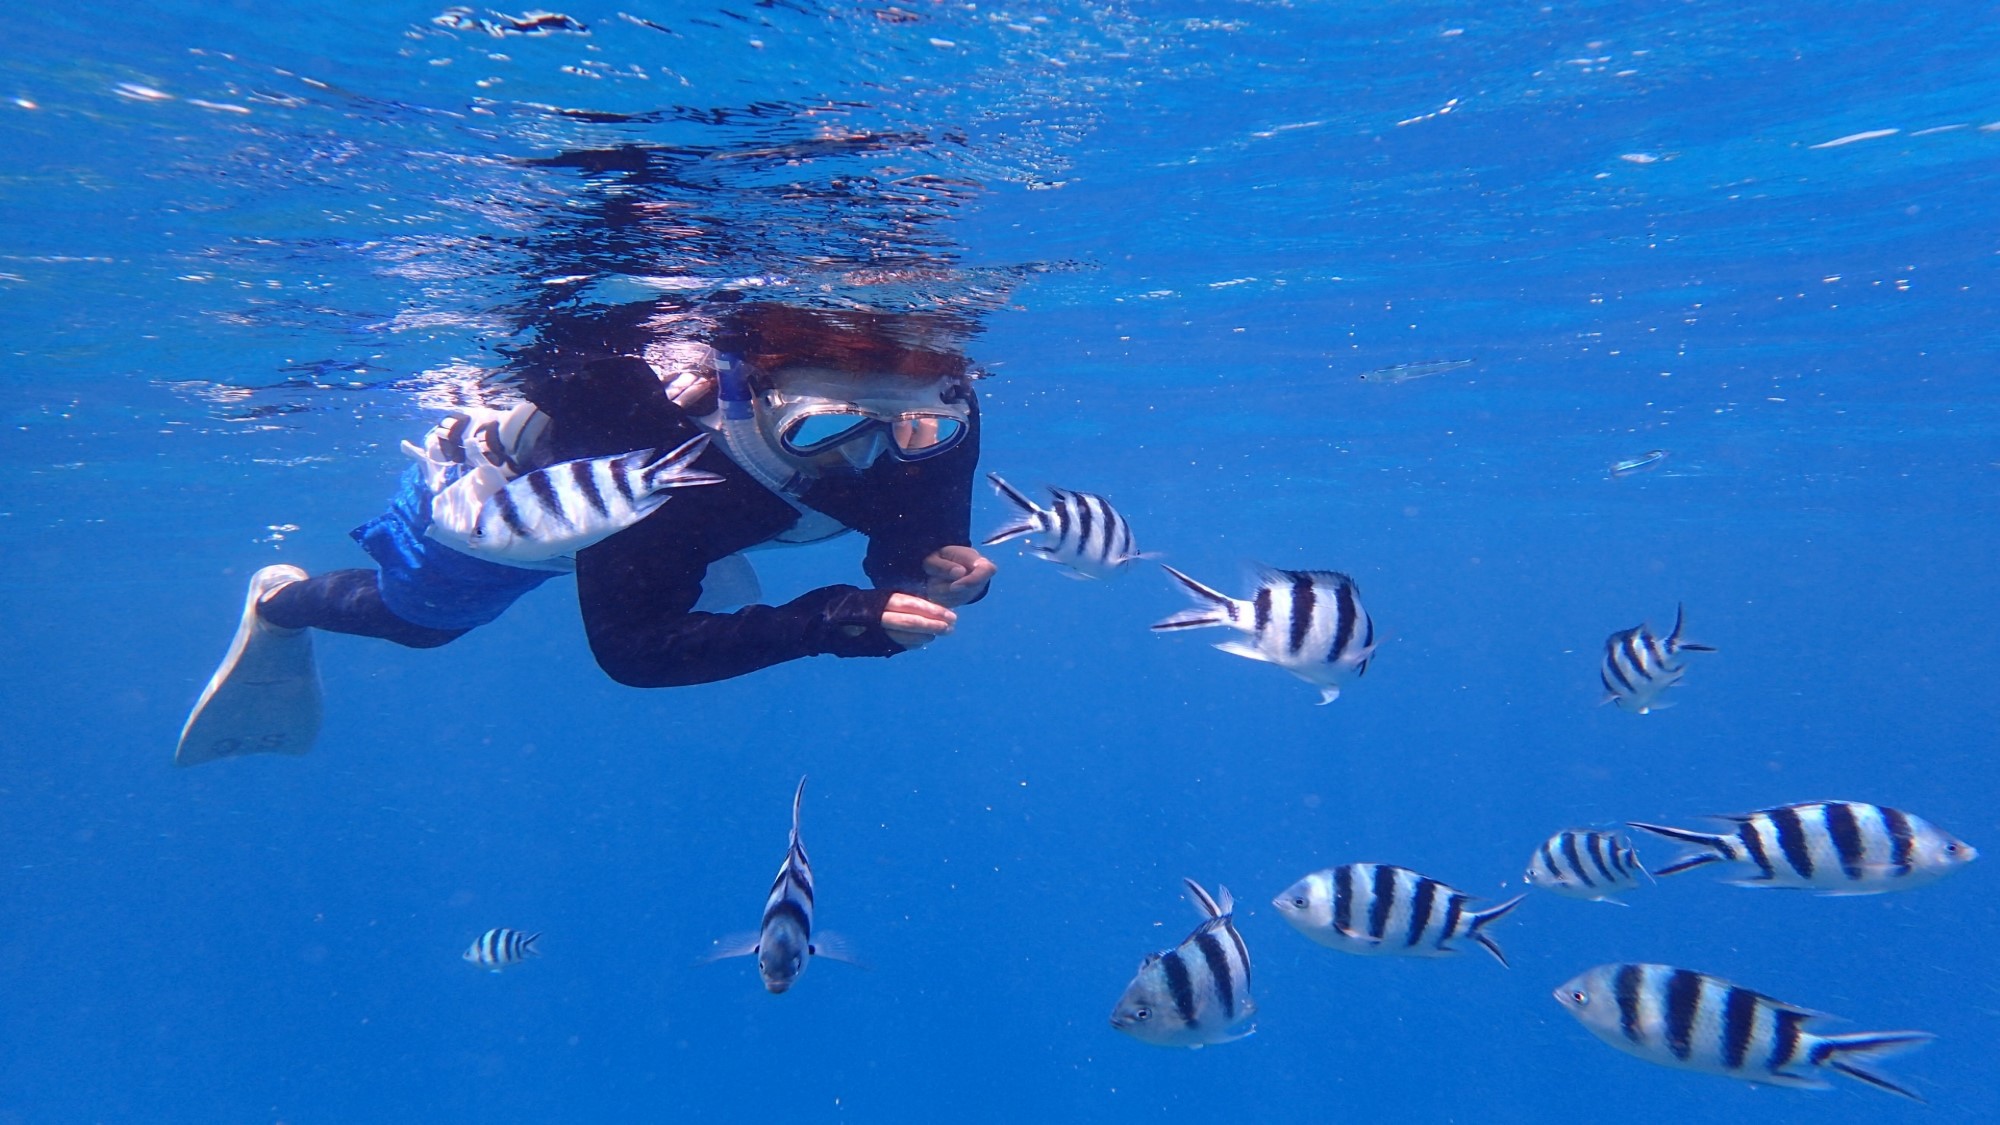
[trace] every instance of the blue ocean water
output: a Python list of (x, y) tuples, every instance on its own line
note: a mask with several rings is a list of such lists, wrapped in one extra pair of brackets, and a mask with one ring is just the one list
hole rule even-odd
[[(8, 358), (0, 480), (5, 920), (0, 939), (0, 1121), (1187, 1120), (1992, 1120), (2000, 1111), (1994, 859), (1913, 893), (1845, 899), (1733, 889), (1695, 872), (1637, 891), (1626, 909), (1536, 895), (1493, 931), (1513, 961), (1352, 959), (1293, 934), (1267, 900), (1305, 871), (1357, 860), (1402, 863), (1495, 898), (1518, 892), (1528, 852), (1552, 830), (1841, 797), (1900, 806), (2000, 854), (1994, 582), (2000, 347), (2000, 36), (1991, 4), (1565, 3), (565, 4), (566, 23), (433, 3), (40, 5), (14, 15), (0, 87), (0, 348)], [(1384, 638), (1371, 672), (1328, 708), (1287, 675), (1145, 627), (1186, 603), (1153, 569), (1087, 585), (1003, 546), (994, 593), (931, 649), (885, 661), (812, 659), (702, 688), (637, 692), (595, 669), (564, 579), (444, 650), (320, 637), (329, 721), (313, 754), (174, 769), (173, 736), (225, 645), (254, 568), (364, 566), (346, 531), (381, 510), (410, 439), (505, 360), (539, 311), (731, 289), (798, 301), (949, 311), (978, 320), (987, 469), (1111, 495), (1166, 562), (1231, 590), (1254, 562), (1352, 573)], [(1694, 966), (1872, 1028), (1924, 1028), (1939, 1040), (1892, 1065), (1929, 1109), (1846, 1082), (1823, 1094), (1757, 1087), (1649, 1066), (1598, 1043), (1549, 997), (1574, 972), (1619, 959)], [(1136, 963), (1192, 927), (1182, 876), (1235, 891), (1261, 1009), (1254, 1037), (1194, 1053), (1143, 1047), (1105, 1024)], [(816, 963), (786, 996), (765, 995), (749, 962), (693, 963), (715, 937), (755, 925), (800, 774), (823, 923), (848, 937), (868, 968)], [(1682, 604), (1704, 643), (1672, 710), (1639, 717), (1595, 705), (1602, 638)], [(860, 548), (845, 542), (759, 561), (774, 594), (854, 578)], [(496, 977), (458, 959), (492, 925), (544, 931), (542, 958)], [(642, 197), (560, 155), (648, 152), (674, 175)], [(1407, 383), (1357, 377), (1400, 363), (1473, 362)], [(1654, 471), (1614, 478), (1609, 464), (1664, 448)]]

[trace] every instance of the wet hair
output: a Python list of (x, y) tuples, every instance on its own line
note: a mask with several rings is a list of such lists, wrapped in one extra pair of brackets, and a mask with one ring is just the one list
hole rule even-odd
[(959, 345), (969, 332), (957, 318), (935, 313), (888, 314), (863, 311), (816, 309), (774, 302), (745, 303), (731, 310), (719, 326), (717, 346), (737, 354), (753, 369), (753, 382), (769, 379), (770, 374), (791, 367), (809, 366), (858, 375), (893, 375), (926, 384), (945, 378), (967, 379), (969, 364)]

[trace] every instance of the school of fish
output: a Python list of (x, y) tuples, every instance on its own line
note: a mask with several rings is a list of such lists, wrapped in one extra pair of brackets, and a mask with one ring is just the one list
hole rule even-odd
[[(1649, 870), (1624, 830), (1607, 826), (1562, 828), (1533, 848), (1523, 874), (1527, 885), (1560, 897), (1616, 904), (1660, 879), (1708, 866), (1730, 872), (1735, 886), (1805, 890), (1828, 896), (1874, 895), (1924, 886), (1978, 858), (1974, 848), (1911, 812), (1856, 801), (1812, 801), (1711, 818), (1731, 827), (1710, 831), (1631, 821), (1628, 828), (1683, 845), (1687, 854)], [(1617, 1049), (1658, 1065), (1781, 1087), (1824, 1088), (1829, 1073), (1915, 1101), (1919, 1094), (1881, 1071), (1880, 1061), (1930, 1041), (1922, 1030), (1825, 1034), (1816, 1025), (1830, 1017), (1697, 970), (1661, 964), (1611, 963), (1589, 968), (1553, 990), (1554, 999), (1591, 1033)], [(641, 518), (672, 489), (710, 482), (691, 467), (704, 438), (664, 454), (648, 451), (506, 475), (491, 431), (455, 426), (464, 474), (444, 470), (439, 523), (450, 520), (489, 555), (516, 558), (566, 553)], [(1364, 860), (1309, 872), (1270, 900), (1279, 917), (1300, 935), (1330, 949), (1364, 957), (1447, 958), (1475, 944), (1505, 967), (1508, 959), (1488, 928), (1521, 907), (1527, 894), (1494, 902), (1402, 865)], [(1220, 626), (1240, 634), (1217, 649), (1284, 670), (1318, 689), (1324, 705), (1368, 670), (1380, 642), (1355, 580), (1340, 571), (1256, 568), (1249, 597), (1236, 599), (1162, 563), (1164, 574), (1193, 604), (1151, 626), (1161, 633)], [(1237, 925), (1234, 897), (1188, 878), (1183, 887), (1203, 917), (1177, 946), (1146, 954), (1111, 1011), (1110, 1026), (1145, 1045), (1193, 1049), (1244, 1039), (1256, 1031), (1249, 948)], [(1139, 551), (1131, 525), (1103, 495), (1052, 487), (1046, 507), (989, 473), (1011, 517), (985, 544), (1025, 538), (1034, 553), (1081, 579), (1108, 579), (1155, 555)], [(814, 928), (815, 884), (800, 832), (805, 780), (794, 791), (788, 847), (755, 931), (720, 940), (701, 961), (754, 955), (762, 983), (774, 995), (791, 990), (813, 957), (854, 962), (843, 941)], [(1599, 666), (1604, 701), (1641, 716), (1669, 707), (1662, 694), (1685, 683), (1686, 654), (1718, 651), (1684, 638), (1685, 611), (1677, 608), (1673, 630), (1661, 638), (1645, 623), (1609, 634)], [(503, 927), (486, 931), (464, 953), (465, 961), (497, 973), (534, 955), (537, 935)], [(1375, 372), (1393, 382), (1435, 372)], [(433, 469), (452, 457), (428, 443)], [(443, 502), (451, 488), (463, 488), (461, 500)]]

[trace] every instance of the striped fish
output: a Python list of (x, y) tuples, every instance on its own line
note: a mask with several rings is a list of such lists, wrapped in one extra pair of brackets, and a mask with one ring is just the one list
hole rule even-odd
[(1703, 849), (1657, 870), (1660, 877), (1715, 863), (1733, 864), (1755, 870), (1729, 882), (1736, 886), (1805, 889), (1832, 896), (1866, 895), (1911, 888), (1931, 882), (1977, 858), (1977, 850), (1916, 816), (1891, 808), (1858, 802), (1828, 801), (1780, 806), (1740, 815), (1715, 817), (1736, 824), (1734, 833), (1709, 833), (1635, 822), (1632, 827)]
[(1179, 612), (1151, 626), (1156, 632), (1225, 625), (1248, 635), (1249, 640), (1216, 644), (1221, 651), (1274, 664), (1321, 689), (1321, 706), (1339, 698), (1343, 682), (1366, 672), (1376, 646), (1373, 622), (1361, 603), (1357, 585), (1346, 574), (1324, 571), (1293, 571), (1259, 568), (1257, 588), (1251, 600), (1236, 600), (1209, 588), (1173, 568), (1161, 566), (1197, 603), (1196, 607)]
[(1004, 481), (997, 473), (989, 473), (987, 478), (1012, 510), (1010, 522), (985, 539), (984, 545), (995, 545), (1027, 534), (1039, 537), (1030, 547), (1042, 558), (1064, 565), (1069, 576), (1080, 579), (1100, 579), (1116, 574), (1134, 560), (1154, 557), (1138, 551), (1130, 525), (1103, 496), (1049, 487), (1054, 502), (1046, 510)]
[(1254, 1026), (1237, 1028), (1254, 1015), (1257, 1008), (1250, 994), (1250, 960), (1244, 942), (1232, 923), (1233, 899), (1226, 887), (1218, 887), (1219, 902), (1190, 878), (1183, 881), (1206, 918), (1178, 947), (1146, 956), (1109, 1019), (1113, 1027), (1141, 1041), (1158, 1046), (1194, 1048), (1244, 1038), (1255, 1030)]
[(640, 521), (666, 502), (672, 489), (720, 482), (721, 476), (690, 468), (711, 440), (705, 433), (664, 454), (657, 450), (642, 450), (621, 455), (559, 463), (508, 480), (501, 467), (485, 459), (433, 498), (431, 535), (483, 558), (505, 563), (532, 563), (572, 554)]
[(1605, 964), (1584, 972), (1555, 990), (1555, 998), (1584, 1026), (1608, 1044), (1656, 1064), (1779, 1086), (1822, 1090), (1830, 1085), (1819, 1072), (1828, 1069), (1891, 1093), (1921, 1101), (1919, 1096), (1873, 1069), (1876, 1060), (1924, 1045), (1935, 1037), (1923, 1031), (1904, 1031), (1819, 1035), (1809, 1029), (1814, 1020), (1832, 1018), (1692, 970), (1656, 964)]
[(478, 937), (462, 955), (462, 959), (468, 963), (498, 973), (507, 967), (522, 963), (528, 956), (540, 954), (534, 944), (542, 934), (525, 932), (505, 927), (499, 927), (488, 930)]
[(1385, 864), (1356, 863), (1309, 874), (1275, 897), (1272, 904), (1295, 929), (1317, 943), (1353, 954), (1442, 957), (1462, 952), (1450, 943), (1461, 937), (1476, 941), (1506, 967), (1505, 954), (1483, 928), (1514, 910), (1525, 896), (1520, 896), (1484, 910), (1469, 910), (1473, 898), (1443, 883), (1404, 868)]
[(1525, 875), (1529, 884), (1569, 897), (1617, 903), (1616, 894), (1639, 885), (1640, 876), (1647, 875), (1627, 838), (1621, 833), (1583, 829), (1571, 829), (1557, 833), (1544, 842), (1531, 857)]
[(725, 940), (705, 960), (711, 961), (738, 956), (756, 955), (763, 984), (773, 995), (787, 991), (801, 975), (811, 955), (853, 961), (836, 938), (824, 934), (815, 943), (813, 933), (814, 886), (809, 860), (800, 836), (800, 813), (806, 780), (803, 776), (795, 793), (788, 850), (768, 896), (759, 932)]
[(1676, 623), (1672, 632), (1663, 640), (1654, 636), (1647, 624), (1614, 633), (1607, 638), (1599, 676), (1607, 693), (1602, 702), (1614, 702), (1623, 710), (1641, 714), (1670, 707), (1671, 703), (1657, 700), (1661, 693), (1681, 680), (1686, 666), (1673, 660), (1681, 652), (1715, 652), (1712, 646), (1682, 640), (1685, 607), (1677, 607)]

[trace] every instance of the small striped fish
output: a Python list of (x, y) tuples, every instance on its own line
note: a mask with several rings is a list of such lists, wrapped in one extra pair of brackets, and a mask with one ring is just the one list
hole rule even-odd
[(721, 476), (690, 468), (711, 440), (705, 433), (662, 455), (658, 450), (642, 450), (616, 456), (563, 462), (507, 480), (501, 468), (485, 460), (434, 497), (432, 533), (442, 541), (459, 543), (478, 556), (502, 562), (537, 562), (572, 554), (640, 521), (666, 502), (672, 489), (720, 482)]
[(479, 936), (462, 955), (463, 960), (476, 966), (498, 973), (504, 968), (521, 963), (530, 955), (539, 955), (535, 943), (541, 934), (524, 932), (504, 927), (496, 927)]
[(718, 948), (705, 959), (710, 961), (755, 954), (764, 987), (774, 995), (787, 991), (801, 975), (811, 955), (852, 962), (836, 938), (823, 934), (816, 944), (813, 937), (814, 886), (809, 860), (799, 833), (800, 813), (806, 780), (803, 776), (795, 793), (788, 850), (768, 896), (759, 932), (719, 942)]
[(1219, 902), (1191, 879), (1183, 882), (1206, 919), (1176, 948), (1146, 956), (1109, 1019), (1114, 1028), (1151, 1045), (1194, 1048), (1240, 1039), (1254, 1032), (1254, 1026), (1236, 1029), (1255, 1014), (1256, 1006), (1250, 994), (1250, 961), (1245, 944), (1233, 924), (1233, 899), (1226, 887), (1218, 887)]
[(1866, 895), (1911, 888), (1931, 882), (1977, 858), (1977, 850), (1918, 817), (1896, 809), (1858, 802), (1828, 801), (1780, 806), (1740, 815), (1716, 817), (1736, 824), (1734, 833), (1711, 833), (1633, 822), (1632, 827), (1704, 849), (1658, 869), (1657, 875), (1666, 876), (1717, 862), (1754, 867), (1755, 872), (1729, 881), (1736, 886), (1805, 889), (1832, 896)]
[(1617, 903), (1614, 895), (1639, 885), (1639, 877), (1646, 874), (1628, 839), (1621, 833), (1579, 829), (1561, 831), (1544, 842), (1530, 859), (1525, 878), (1531, 885), (1569, 897)]
[(1462, 952), (1450, 942), (1463, 937), (1483, 945), (1504, 967), (1508, 963), (1499, 945), (1482, 929), (1517, 908), (1524, 895), (1478, 912), (1467, 908), (1474, 899), (1449, 886), (1411, 870), (1386, 864), (1356, 863), (1308, 874), (1276, 897), (1272, 903), (1295, 929), (1317, 943), (1353, 954), (1443, 957)]
[(1695, 971), (1656, 964), (1606, 964), (1579, 975), (1555, 990), (1555, 998), (1581, 1023), (1604, 1042), (1652, 1063), (1778, 1086), (1824, 1090), (1830, 1085), (1818, 1072), (1832, 1070), (1885, 1091), (1920, 1101), (1919, 1096), (1872, 1069), (1876, 1060), (1924, 1045), (1934, 1037), (1921, 1031), (1866, 1032), (1835, 1035), (1818, 1035), (1808, 1028), (1814, 1020), (1832, 1018)]
[(1337, 699), (1344, 681), (1364, 674), (1376, 647), (1372, 620), (1360, 602), (1358, 587), (1346, 574), (1323, 571), (1288, 571), (1260, 567), (1256, 592), (1248, 601), (1232, 599), (1163, 564), (1162, 568), (1198, 603), (1151, 626), (1156, 632), (1226, 625), (1249, 635), (1249, 642), (1230, 641), (1215, 645), (1219, 650), (1254, 660), (1272, 663), (1321, 689), (1321, 706)]
[(1602, 702), (1615, 702), (1621, 709), (1643, 715), (1673, 705), (1657, 700), (1661, 692), (1681, 681), (1686, 665), (1674, 662), (1674, 657), (1683, 652), (1715, 652), (1712, 646), (1682, 640), (1685, 607), (1678, 607), (1675, 628), (1664, 640), (1654, 636), (1647, 624), (1614, 633), (1607, 639), (1599, 676), (1607, 693)]
[(1134, 560), (1154, 557), (1138, 551), (1130, 525), (1103, 496), (1049, 487), (1053, 504), (1046, 510), (1004, 481), (997, 473), (988, 473), (988, 479), (1012, 510), (1011, 521), (984, 540), (984, 545), (995, 545), (1027, 534), (1039, 537), (1031, 546), (1040, 557), (1064, 565), (1069, 576), (1081, 579), (1106, 578), (1120, 571)]

